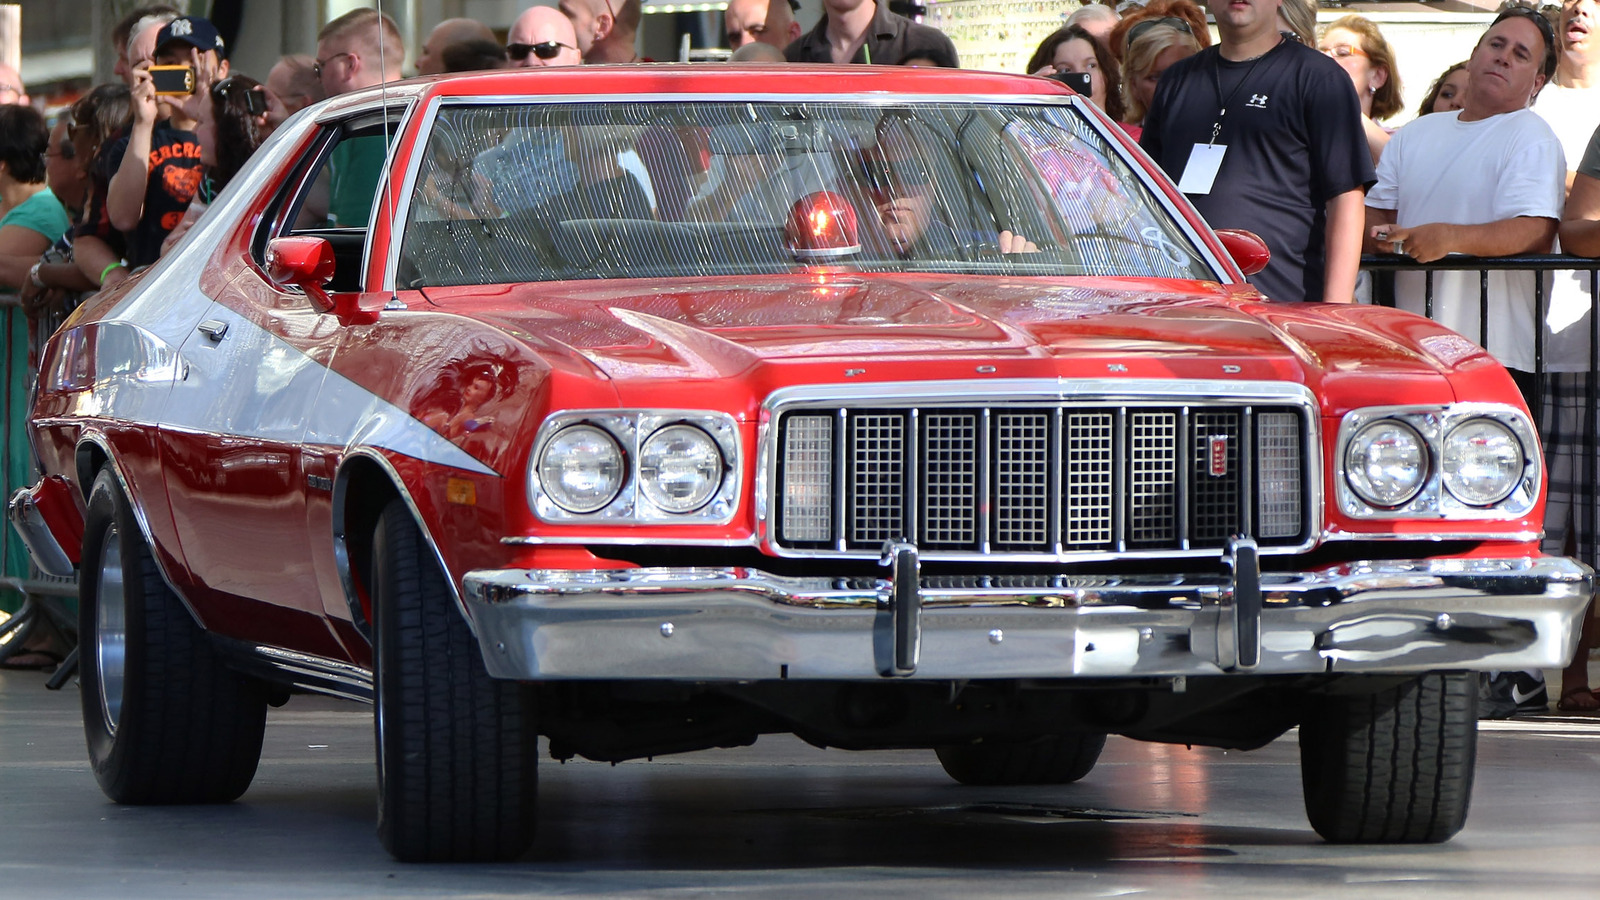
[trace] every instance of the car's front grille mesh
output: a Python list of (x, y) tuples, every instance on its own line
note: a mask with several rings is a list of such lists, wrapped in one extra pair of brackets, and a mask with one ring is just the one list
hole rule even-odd
[(905, 486), (907, 456), (905, 438), (906, 416), (897, 414), (866, 414), (850, 417), (852, 461), (848, 471), (849, 516), (847, 520), (847, 533), (852, 544), (880, 546), (886, 541), (902, 539), (907, 533), (905, 526)]
[(1294, 545), (1308, 537), (1305, 467), (1308, 420), (1297, 408), (1216, 404), (1111, 406), (1089, 405), (1000, 408), (835, 408), (791, 410), (780, 418), (775, 489), (776, 543), (792, 551), (877, 552), (889, 541), (910, 540), (925, 552), (1057, 554), (1189, 550), (1220, 547), (1233, 535), (1251, 535), (1264, 544)]
[(996, 476), (993, 503), (995, 514), (994, 544), (1002, 549), (1027, 548), (1040, 545), (1049, 539), (1050, 487), (1050, 415), (1029, 411), (1025, 413), (1003, 413), (995, 415), (994, 467)]

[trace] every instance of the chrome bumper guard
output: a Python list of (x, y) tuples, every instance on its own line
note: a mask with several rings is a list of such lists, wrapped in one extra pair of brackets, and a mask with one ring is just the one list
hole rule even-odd
[(1261, 573), (1253, 542), (1230, 543), (1218, 575), (920, 577), (916, 548), (904, 543), (885, 547), (886, 579), (784, 577), (746, 568), (670, 568), (472, 571), (465, 577), (466, 601), (490, 675), (508, 679), (674, 679), (678, 680), (1072, 678), (1176, 677), (1234, 673), (1417, 672), (1433, 670), (1511, 670), (1564, 665), (1573, 651), (1593, 583), (1590, 569), (1567, 558), (1392, 560), (1353, 563), (1310, 572)]

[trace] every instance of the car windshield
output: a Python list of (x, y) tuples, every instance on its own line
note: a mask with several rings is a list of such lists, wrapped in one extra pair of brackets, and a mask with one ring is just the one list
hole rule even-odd
[(707, 101), (676, 103), (553, 103), (445, 105), (435, 118), (408, 207), (396, 283), (402, 288), (603, 278), (692, 277), (794, 272), (821, 265), (871, 272), (1128, 276), (1211, 279), (1218, 277), (1172, 214), (1076, 108), (1063, 103), (881, 103), (803, 100)]

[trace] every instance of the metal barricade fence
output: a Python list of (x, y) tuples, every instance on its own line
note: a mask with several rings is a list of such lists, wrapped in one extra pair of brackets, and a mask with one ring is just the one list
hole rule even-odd
[[(1372, 303), (1396, 306), (1395, 273), (1423, 272), (1422, 312), (1430, 318), (1438, 319), (1440, 310), (1434, 289), (1436, 272), (1478, 272), (1478, 333), (1463, 335), (1486, 347), (1490, 346), (1490, 271), (1531, 272), (1534, 376), (1537, 387), (1530, 399), (1531, 412), (1539, 426), (1541, 441), (1547, 440), (1556, 417), (1553, 410), (1547, 420), (1543, 407), (1550, 377), (1546, 324), (1551, 312), (1552, 276), (1570, 272), (1587, 273), (1576, 280), (1587, 288), (1586, 322), (1582, 317), (1569, 326), (1587, 335), (1588, 357), (1582, 371), (1588, 375), (1581, 410), (1581, 437), (1568, 439), (1577, 452), (1573, 465), (1587, 468), (1588, 478), (1574, 476), (1579, 495), (1571, 497), (1573, 515), (1588, 509), (1590, 517), (1589, 535), (1600, 534), (1600, 499), (1593, 495), (1600, 486), (1596, 456), (1600, 451), (1600, 335), (1600, 260), (1561, 255), (1534, 255), (1493, 258), (1450, 256), (1428, 264), (1392, 255), (1362, 256), (1361, 268), (1372, 275)], [(1594, 555), (1576, 547), (1579, 556)], [(1579, 560), (1594, 565), (1594, 559)]]
[(1588, 409), (1596, 408), (1594, 373), (1600, 370), (1600, 309), (1596, 306), (1600, 289), (1600, 260), (1563, 255), (1535, 255), (1487, 258), (1452, 255), (1431, 263), (1423, 263), (1393, 255), (1370, 255), (1361, 257), (1361, 268), (1373, 276), (1372, 303), (1395, 307), (1394, 273), (1419, 272), (1424, 275), (1423, 314), (1429, 318), (1438, 319), (1434, 291), (1435, 274), (1439, 272), (1477, 272), (1479, 276), (1478, 303), (1479, 333), (1463, 335), (1485, 347), (1489, 346), (1489, 273), (1493, 271), (1526, 271), (1534, 273), (1532, 280), (1534, 296), (1533, 322), (1535, 374), (1540, 389), (1535, 396), (1533, 413), (1536, 421), (1542, 421), (1541, 403), (1547, 376), (1546, 339), (1545, 323), (1549, 314), (1550, 292), (1546, 275), (1559, 272), (1588, 272), (1589, 311), (1587, 324), (1589, 351), (1587, 371), (1591, 376)]
[[(28, 408), (35, 381), (35, 349), (46, 335), (33, 333), (41, 325), (28, 320), (15, 293), (0, 292), (0, 335), (5, 343), (0, 353), (0, 450), (0, 469), (4, 478), (4, 499), (8, 499), (18, 488), (31, 485), (37, 480), (37, 467), (27, 429)], [(76, 598), (77, 593), (76, 579), (45, 575), (34, 568), (20, 539), (7, 524), (0, 545), (0, 587), (24, 596), (33, 595)], [(60, 322), (42, 323), (45, 328)]]

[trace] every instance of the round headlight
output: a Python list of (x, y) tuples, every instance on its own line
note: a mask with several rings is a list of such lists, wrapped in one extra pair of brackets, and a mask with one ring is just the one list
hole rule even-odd
[(642, 445), (639, 456), (639, 489), (650, 503), (666, 512), (687, 513), (700, 508), (711, 498), (721, 484), (724, 466), (721, 450), (713, 439), (699, 428), (684, 424), (673, 424), (655, 431)]
[(1367, 503), (1384, 508), (1397, 507), (1412, 499), (1422, 489), (1428, 474), (1428, 454), (1422, 438), (1414, 429), (1402, 422), (1392, 419), (1382, 419), (1364, 426), (1351, 439), (1346, 449), (1345, 464), (1347, 481), (1352, 490)]
[(1475, 418), (1462, 423), (1450, 431), (1444, 442), (1441, 465), (1444, 484), (1451, 494), (1464, 503), (1474, 506), (1488, 506), (1503, 500), (1514, 491), (1521, 479), (1524, 468), (1524, 449), (1521, 442), (1509, 428), (1494, 420), (1486, 418)]
[(569, 512), (581, 514), (591, 513), (602, 509), (616, 497), (624, 481), (623, 454), (615, 440), (605, 430), (589, 425), (575, 425), (562, 430), (545, 445), (537, 464), (538, 476), (545, 493), (556, 505)]

